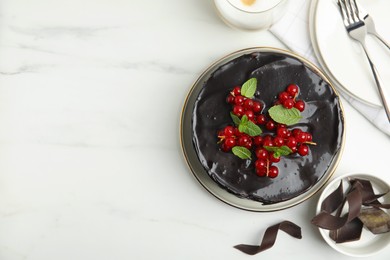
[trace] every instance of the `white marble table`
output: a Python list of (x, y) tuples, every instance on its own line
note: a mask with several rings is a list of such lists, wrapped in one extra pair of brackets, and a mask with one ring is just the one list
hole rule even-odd
[[(267, 31), (252, 33), (231, 29), (218, 19), (209, 0), (162, 0), (150, 1), (118, 0), (87, 0), (49, 1), (3, 0), (0, 4), (0, 259), (8, 260), (143, 259), (249, 259), (250, 257), (234, 249), (234, 245), (241, 243), (256, 244), (266, 227), (284, 219), (291, 220), (302, 227), (303, 240), (296, 240), (283, 233), (279, 235), (275, 247), (252, 258), (325, 259), (351, 259), (333, 250), (324, 242), (316, 228), (310, 224), (318, 198), (318, 194), (304, 203), (290, 209), (272, 213), (256, 213), (240, 210), (224, 204), (204, 190), (193, 177), (184, 161), (179, 144), (179, 118), (184, 99), (192, 83), (211, 62), (235, 50), (256, 46), (286, 47)], [(347, 126), (344, 154), (335, 175), (352, 172), (373, 173), (390, 182), (389, 161), (389, 138), (375, 128), (344, 101)], [(390, 251), (389, 247), (372, 259), (388, 259)]]

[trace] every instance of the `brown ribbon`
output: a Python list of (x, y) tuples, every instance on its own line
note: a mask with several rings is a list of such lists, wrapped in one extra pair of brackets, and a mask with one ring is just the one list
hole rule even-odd
[(274, 225), (267, 228), (263, 236), (262, 242), (259, 246), (253, 245), (240, 244), (233, 247), (245, 253), (250, 255), (254, 255), (270, 248), (273, 246), (276, 240), (277, 234), (279, 229), (296, 238), (301, 239), (302, 237), (301, 232), (301, 228), (295, 224), (289, 221), (283, 221), (279, 223)]

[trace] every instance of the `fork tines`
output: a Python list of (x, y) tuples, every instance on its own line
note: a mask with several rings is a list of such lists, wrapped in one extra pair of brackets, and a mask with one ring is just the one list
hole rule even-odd
[(364, 25), (364, 23), (362, 19), (360, 19), (359, 14), (359, 10), (355, 1), (356, 0), (338, 0), (339, 9), (340, 9), (342, 16), (344, 24), (347, 28), (348, 31), (354, 28)]

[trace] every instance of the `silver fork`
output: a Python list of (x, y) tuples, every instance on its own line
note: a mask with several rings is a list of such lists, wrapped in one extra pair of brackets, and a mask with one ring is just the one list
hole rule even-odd
[(367, 11), (358, 3), (354, 0), (352, 2), (354, 5), (358, 15), (360, 18), (360, 19), (364, 20), (367, 29), (367, 33), (371, 34), (378, 38), (389, 50), (390, 48), (390, 46), (388, 42), (377, 32), (373, 18), (369, 15)]
[(366, 46), (365, 39), (367, 32), (367, 28), (363, 20), (362, 21), (358, 15), (358, 11), (355, 6), (350, 0), (338, 0), (338, 4), (342, 15), (344, 24), (349, 35), (353, 39), (359, 42), (363, 48), (367, 58), (373, 74), (378, 91), (389, 122), (390, 124), (390, 110), (388, 98), (384, 88), (382, 86), (381, 80), (378, 72), (375, 66), (372, 61), (371, 57), (368, 51)]

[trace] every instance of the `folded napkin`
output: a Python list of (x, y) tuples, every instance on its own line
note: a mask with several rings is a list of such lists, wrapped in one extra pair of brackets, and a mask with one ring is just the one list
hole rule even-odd
[[(321, 68), (315, 54), (311, 43), (309, 31), (309, 11), (311, 0), (296, 0), (292, 1), (288, 1), (287, 13), (274, 25), (269, 30), (287, 46), (293, 51), (299, 54), (312, 62)], [(390, 126), (387, 117), (383, 108), (378, 106), (368, 104), (356, 99), (337, 86), (336, 82), (332, 82), (334, 86), (336, 86), (341, 96), (345, 99), (358, 111), (379, 129), (390, 136)]]

